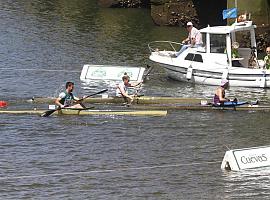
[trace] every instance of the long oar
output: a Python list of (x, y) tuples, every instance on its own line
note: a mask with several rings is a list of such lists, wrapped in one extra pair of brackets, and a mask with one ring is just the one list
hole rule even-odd
[[(48, 110), (41, 114), (42, 117), (47, 117), (54, 113), (55, 111), (60, 110), (61, 110), (61, 107), (59, 107), (59, 108), (51, 110)], [(78, 100), (79, 101), (81, 101), (92, 96), (94, 96), (105, 92), (109, 90), (108, 89), (104, 89), (104, 90), (98, 92), (87, 96)]]
[(144, 74), (142, 78), (142, 79), (144, 83), (147, 79), (149, 75), (152, 71), (154, 69), (153, 66), (151, 66), (147, 65), (148, 72), (147, 70), (146, 74)]

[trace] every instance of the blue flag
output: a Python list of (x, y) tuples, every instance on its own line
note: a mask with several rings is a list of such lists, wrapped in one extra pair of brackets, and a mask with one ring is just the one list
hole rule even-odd
[(237, 18), (237, 8), (229, 8), (231, 9), (223, 10), (223, 19), (230, 18)]

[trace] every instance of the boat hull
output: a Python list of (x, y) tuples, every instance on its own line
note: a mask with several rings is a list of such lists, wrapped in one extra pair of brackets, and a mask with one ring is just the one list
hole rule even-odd
[[(146, 96), (142, 96), (140, 97), (136, 97), (134, 101), (133, 100), (133, 104), (156, 104), (175, 103), (187, 103), (198, 104), (203, 100), (208, 100), (209, 102), (209, 99), (195, 98), (191, 98), (171, 97), (156, 97)], [(109, 97), (107, 98), (88, 98), (84, 100), (84, 103), (111, 104), (121, 104), (125, 103), (124, 99), (120, 97)], [(55, 98), (51, 97), (35, 97), (30, 100), (27, 100), (28, 102), (36, 104), (54, 104), (54, 102)]]
[(65, 115), (123, 115), (140, 116), (144, 116), (148, 115), (153, 116), (165, 116), (167, 115), (167, 111), (165, 110), (77, 110), (67, 109), (63, 109), (57, 112), (59, 113), (56, 114)]
[(240, 111), (257, 111), (270, 112), (270, 105), (261, 105), (263, 106), (257, 105), (251, 105), (231, 106), (224, 106), (226, 107), (221, 106), (203, 105), (188, 105), (170, 104), (163, 104), (165, 105), (139, 106), (139, 105), (134, 107), (134, 108), (139, 109), (148, 109), (155, 110), (153, 109), (162, 110), (174, 110), (172, 111), (179, 110), (188, 110), (207, 111), (219, 111), (223, 110)]
[[(160, 63), (155, 63), (155, 65), (159, 65), (160, 67), (164, 68), (168, 76), (173, 79), (178, 81), (194, 83), (199, 84), (212, 85), (216, 86), (220, 85), (222, 79), (223, 79), (226, 68), (222, 69), (219, 71), (214, 70), (215, 67), (213, 67), (213, 70), (209, 69), (208, 70), (204, 69), (199, 69), (194, 67), (192, 70), (192, 74), (191, 78), (187, 78), (188, 71), (188, 67), (184, 66), (176, 66), (168, 64)], [(257, 69), (253, 72), (247, 71), (250, 73), (245, 73), (245, 70), (241, 73), (234, 73), (237, 70), (231, 69), (225, 77), (228, 77), (230, 86), (235, 87), (240, 87), (263, 88), (270, 88), (270, 74), (264, 70)], [(237, 71), (241, 70), (239, 67)]]
[[(87, 110), (69, 109), (63, 109), (53, 113), (53, 115), (121, 115), (140, 116), (165, 116), (167, 115), (167, 111), (165, 110)], [(0, 110), (0, 114), (24, 114), (35, 115), (39, 115), (43, 114), (46, 110)]]

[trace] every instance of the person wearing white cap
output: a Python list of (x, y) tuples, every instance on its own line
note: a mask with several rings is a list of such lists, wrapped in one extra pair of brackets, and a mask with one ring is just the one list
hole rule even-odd
[(187, 25), (187, 29), (189, 33), (188, 37), (182, 41), (182, 45), (183, 44), (180, 50), (180, 51), (175, 54), (176, 58), (178, 56), (185, 50), (189, 47), (198, 47), (203, 45), (202, 38), (202, 36), (199, 30), (193, 26), (192, 22), (189, 22), (185, 25)]
[(231, 101), (227, 98), (225, 98), (225, 90), (228, 89), (229, 85), (229, 81), (227, 79), (223, 79), (221, 82), (221, 84), (216, 90), (213, 100), (213, 104), (217, 106), (219, 106), (223, 104), (225, 103), (223, 102), (226, 102)]

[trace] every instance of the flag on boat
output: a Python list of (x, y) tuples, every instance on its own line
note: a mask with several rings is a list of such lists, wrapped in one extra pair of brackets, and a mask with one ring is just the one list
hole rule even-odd
[(223, 19), (232, 18), (237, 18), (237, 8), (232, 8), (224, 10), (223, 11)]

